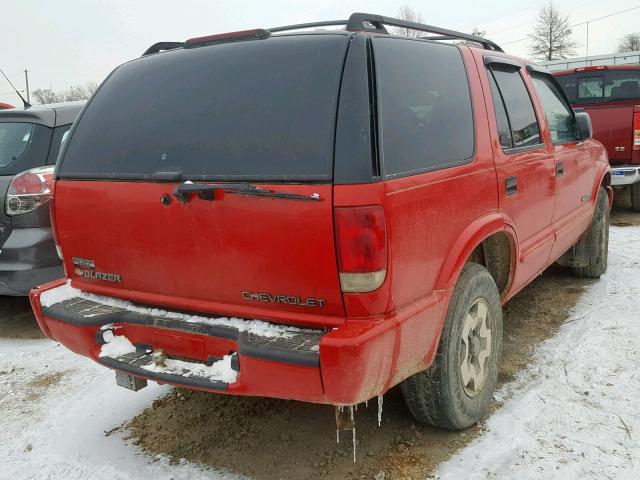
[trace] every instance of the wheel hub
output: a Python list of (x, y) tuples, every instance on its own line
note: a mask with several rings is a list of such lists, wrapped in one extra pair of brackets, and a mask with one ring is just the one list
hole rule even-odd
[(478, 298), (471, 306), (465, 318), (461, 338), (460, 370), (462, 383), (466, 394), (470, 397), (475, 397), (480, 393), (488, 377), (490, 356), (492, 347), (492, 327), (493, 323), (488, 304), (483, 298)]

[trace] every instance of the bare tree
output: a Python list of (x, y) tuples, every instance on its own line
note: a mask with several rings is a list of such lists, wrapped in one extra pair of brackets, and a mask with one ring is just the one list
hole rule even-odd
[[(417, 23), (423, 23), (423, 18), (421, 14), (414, 11), (411, 7), (407, 5), (403, 5), (398, 12), (398, 18), (403, 20), (412, 22)], [(424, 33), (413, 29), (396, 27), (398, 28), (394, 28), (394, 33), (404, 36), (412, 38), (416, 38), (420, 36), (424, 35)]]
[[(471, 32), (471, 35), (482, 38), (484, 38), (486, 34), (486, 31), (482, 30), (481, 31), (478, 27), (474, 27)], [(473, 46), (477, 46), (481, 45), (477, 42), (475, 42), (467, 40), (461, 40), (463, 41), (455, 42), (455, 43), (459, 45)]]
[(551, 1), (549, 4), (541, 8), (539, 12), (536, 26), (534, 28), (534, 33), (529, 35), (532, 42), (531, 48), (531, 52), (534, 57), (541, 60), (550, 60), (563, 59), (575, 54), (575, 49), (577, 45), (571, 38), (572, 30), (569, 26), (569, 16), (563, 16), (554, 6)]
[(636, 51), (640, 51), (640, 33), (631, 33), (624, 36), (620, 39), (616, 48), (616, 52), (619, 53)]
[(31, 93), (39, 104), (44, 104), (82, 100), (88, 100), (98, 87), (97, 81), (88, 81), (83, 84), (71, 87), (62, 91), (56, 92), (50, 89), (37, 89)]

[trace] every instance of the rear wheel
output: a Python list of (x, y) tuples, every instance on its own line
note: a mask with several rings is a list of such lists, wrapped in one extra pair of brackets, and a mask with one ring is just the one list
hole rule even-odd
[(631, 196), (631, 201), (633, 210), (637, 212), (640, 212), (640, 182), (636, 182), (638, 183), (635, 183), (630, 186)]
[(609, 215), (610, 211), (608, 194), (604, 188), (600, 188), (596, 202), (596, 206), (592, 222), (584, 236), (579, 242), (585, 242), (586, 250), (587, 262), (586, 266), (578, 267), (573, 267), (574, 272), (578, 275), (583, 277), (596, 278), (600, 277), (607, 270), (608, 256), (609, 230)]
[(475, 263), (467, 263), (462, 271), (451, 298), (436, 358), (428, 369), (405, 380), (401, 385), (404, 397), (410, 411), (418, 421), (451, 430), (459, 430), (473, 425), (485, 414), (489, 406), (497, 380), (498, 367), (502, 349), (502, 312), (499, 292), (493, 279), (485, 268)]

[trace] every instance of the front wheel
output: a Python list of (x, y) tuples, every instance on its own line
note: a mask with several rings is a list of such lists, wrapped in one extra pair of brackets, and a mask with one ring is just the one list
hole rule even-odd
[(597, 199), (593, 219), (587, 231), (583, 237), (579, 242), (585, 242), (586, 252), (586, 266), (573, 267), (574, 272), (579, 276), (591, 278), (598, 278), (607, 271), (608, 259), (609, 227), (609, 221), (610, 211), (608, 194), (604, 188), (600, 188)]
[(418, 421), (451, 430), (461, 430), (474, 424), (487, 412), (497, 380), (498, 368), (502, 350), (502, 311), (499, 293), (493, 278), (482, 265), (467, 262), (462, 271), (451, 298), (436, 357), (432, 365), (426, 370), (406, 379), (401, 385), (403, 395), (410, 411)]

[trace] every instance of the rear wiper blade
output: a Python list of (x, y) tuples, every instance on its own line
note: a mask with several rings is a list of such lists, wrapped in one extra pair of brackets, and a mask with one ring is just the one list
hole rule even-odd
[(211, 201), (215, 200), (215, 191), (222, 191), (226, 193), (251, 196), (257, 196), (295, 200), (312, 201), (321, 201), (320, 195), (316, 193), (309, 195), (278, 191), (261, 188), (251, 184), (241, 183), (235, 183), (213, 184), (185, 182), (176, 186), (173, 193), (177, 200), (184, 203), (188, 201), (192, 194), (197, 194), (200, 199)]

